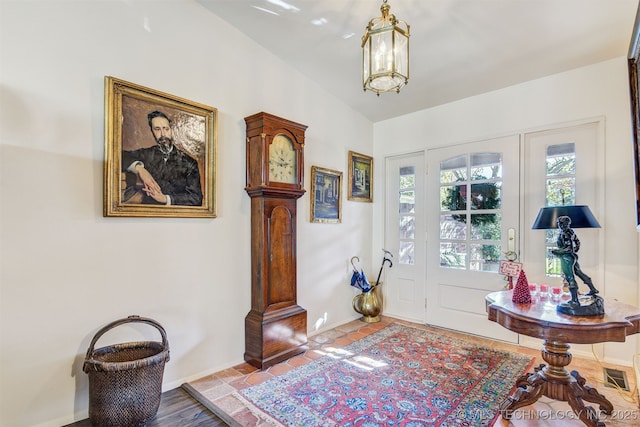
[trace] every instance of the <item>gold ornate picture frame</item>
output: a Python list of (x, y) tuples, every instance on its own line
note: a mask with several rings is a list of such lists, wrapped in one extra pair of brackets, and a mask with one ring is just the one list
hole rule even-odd
[(150, 217), (211, 218), (216, 216), (216, 179), (217, 109), (112, 77), (105, 76), (105, 156), (104, 179), (104, 215), (110, 217)]
[(373, 158), (369, 156), (352, 151), (348, 152), (348, 200), (364, 202), (373, 202)]
[(340, 223), (342, 216), (342, 179), (343, 173), (339, 171), (313, 166), (311, 168), (311, 200), (310, 219), (312, 223)]

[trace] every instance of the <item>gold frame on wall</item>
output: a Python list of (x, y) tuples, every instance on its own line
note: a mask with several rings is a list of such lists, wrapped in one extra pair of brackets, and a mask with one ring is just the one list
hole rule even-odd
[(342, 216), (342, 179), (343, 173), (339, 171), (313, 166), (311, 166), (311, 175), (310, 218), (312, 223), (340, 223)]
[(639, 147), (640, 141), (640, 83), (639, 79), (640, 69), (640, 9), (639, 7), (636, 17), (631, 39), (628, 58), (628, 65), (630, 88), (630, 100), (631, 112), (634, 161), (635, 188), (636, 196), (636, 225), (640, 232), (640, 151)]
[[(105, 76), (105, 156), (104, 179), (104, 216), (198, 218), (211, 218), (216, 216), (215, 203), (216, 170), (215, 165), (217, 137), (217, 109), (112, 77)], [(145, 196), (144, 186), (134, 173), (128, 172), (127, 165), (123, 165), (123, 155), (127, 160), (135, 154), (154, 148), (159, 149), (147, 115), (158, 110), (169, 119), (174, 146), (165, 157), (165, 162), (175, 154), (180, 154), (183, 164), (191, 164), (190, 172), (181, 173), (180, 179), (188, 175), (192, 177), (199, 172), (200, 186), (190, 186), (200, 191), (202, 196), (200, 204), (185, 195), (175, 195), (172, 205), (155, 204)], [(167, 169), (169, 177), (186, 168)], [(193, 167), (195, 159), (198, 168)]]
[(373, 202), (373, 158), (369, 156), (352, 151), (348, 152), (348, 200), (354, 201), (369, 202)]

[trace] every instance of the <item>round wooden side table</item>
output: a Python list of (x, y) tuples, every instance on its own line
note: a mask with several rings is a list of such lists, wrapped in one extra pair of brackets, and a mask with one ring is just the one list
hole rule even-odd
[(500, 406), (502, 418), (509, 420), (516, 409), (533, 404), (542, 396), (557, 400), (568, 402), (575, 414), (589, 427), (604, 427), (605, 423), (600, 421), (597, 412), (590, 406), (585, 405), (585, 401), (599, 404), (600, 410), (607, 414), (612, 414), (613, 404), (594, 388), (586, 385), (586, 380), (575, 370), (570, 373), (567, 369), (571, 362), (570, 344), (592, 344), (606, 342), (624, 342), (627, 336), (638, 333), (640, 329), (640, 309), (611, 299), (605, 299), (605, 314), (601, 316), (572, 316), (556, 312), (556, 305), (550, 302), (539, 302), (531, 304), (517, 304), (512, 302), (512, 290), (491, 293), (485, 297), (489, 320), (496, 322), (511, 331), (544, 340), (542, 357), (546, 364), (539, 365), (533, 372), (522, 375), (516, 382), (516, 391)]

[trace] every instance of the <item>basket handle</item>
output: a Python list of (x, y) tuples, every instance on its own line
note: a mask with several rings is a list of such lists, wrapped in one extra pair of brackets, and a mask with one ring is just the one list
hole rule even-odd
[(108, 331), (118, 326), (128, 323), (145, 323), (157, 328), (162, 337), (162, 343), (163, 347), (168, 348), (168, 342), (166, 332), (162, 326), (156, 321), (149, 318), (141, 317), (138, 315), (131, 315), (126, 318), (113, 321), (102, 328), (96, 333), (91, 342), (87, 351), (86, 360), (90, 359), (96, 343), (101, 336)]

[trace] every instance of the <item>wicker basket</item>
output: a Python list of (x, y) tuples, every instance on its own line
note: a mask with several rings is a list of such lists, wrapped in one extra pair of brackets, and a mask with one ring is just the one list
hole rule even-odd
[[(131, 316), (127, 318), (115, 321), (107, 325), (97, 332), (90, 344), (82, 370), (88, 374), (89, 382), (89, 420), (93, 426), (111, 426), (116, 427), (143, 426), (156, 415), (160, 402), (164, 369), (165, 364), (169, 359), (169, 347), (165, 330), (154, 320), (137, 316)], [(117, 326), (134, 322), (148, 323), (158, 329), (162, 336), (162, 342), (132, 342), (112, 345), (94, 350), (95, 343), (104, 333)]]

